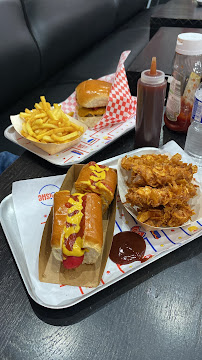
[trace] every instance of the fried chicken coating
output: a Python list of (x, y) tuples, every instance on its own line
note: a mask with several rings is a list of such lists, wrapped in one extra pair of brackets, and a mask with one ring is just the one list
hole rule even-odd
[(157, 207), (161, 205), (165, 206), (166, 204), (173, 205), (179, 203), (185, 203), (191, 198), (195, 196), (197, 192), (196, 187), (191, 183), (187, 183), (185, 187), (184, 184), (176, 185), (178, 184), (174, 183), (167, 186), (160, 188), (153, 188), (149, 186), (142, 187), (136, 188), (129, 188), (128, 192), (126, 196), (126, 202), (131, 204), (132, 206), (145, 207), (151, 206), (152, 207)]
[(177, 181), (183, 179), (187, 180), (188, 182), (191, 181), (195, 172), (195, 168), (192, 166), (185, 168), (179, 167), (175, 167), (172, 165), (167, 164), (165, 165), (157, 165), (153, 167), (144, 165), (134, 166), (132, 167), (131, 184), (134, 186), (142, 186), (149, 185), (155, 187), (166, 185), (173, 181)]
[(180, 159), (181, 159), (181, 155), (179, 154), (174, 155), (170, 160), (167, 155), (144, 155), (141, 157), (137, 157), (137, 156), (130, 158), (125, 157), (122, 161), (122, 167), (127, 170), (131, 170), (131, 186), (143, 186), (148, 185), (154, 187), (162, 186), (167, 185), (173, 181), (177, 181), (183, 179), (187, 180), (189, 182), (193, 179), (193, 174), (197, 172), (197, 166), (195, 165), (183, 163)]
[(182, 225), (186, 222), (191, 219), (191, 216), (195, 214), (188, 204), (177, 204), (177, 205), (173, 207), (174, 206), (167, 205), (161, 209), (150, 209), (140, 210), (138, 213), (137, 219), (140, 221), (152, 226), (161, 227), (177, 227)]
[(135, 165), (141, 165), (143, 164), (149, 166), (153, 166), (156, 164), (169, 163), (169, 159), (167, 155), (155, 154), (146, 154), (148, 155), (137, 156), (135, 155), (131, 157), (127, 157), (127, 155), (122, 159), (121, 164), (122, 168), (126, 169), (127, 170), (131, 170), (134, 164)]
[(140, 221), (156, 227), (180, 226), (189, 220), (194, 213), (187, 202), (197, 194), (197, 186), (192, 183), (193, 176), (197, 171), (197, 166), (195, 165), (184, 163), (181, 159), (181, 155), (177, 153), (169, 159), (168, 155), (156, 154), (149, 154), (140, 156), (124, 157), (121, 162), (121, 165), (123, 169), (130, 171), (131, 175), (128, 185), (128, 191), (126, 195), (126, 202), (133, 206), (139, 207), (137, 219)]

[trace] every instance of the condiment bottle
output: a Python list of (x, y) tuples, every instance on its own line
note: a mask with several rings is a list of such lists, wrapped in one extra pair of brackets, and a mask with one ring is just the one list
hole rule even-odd
[(146, 70), (141, 73), (141, 77), (138, 81), (137, 88), (137, 104), (136, 119), (135, 142), (135, 148), (144, 147), (159, 147), (160, 134), (162, 123), (163, 112), (166, 89), (167, 82), (166, 81), (164, 72), (156, 69), (156, 57), (153, 56), (150, 69)]
[(164, 118), (165, 124), (170, 130), (186, 133), (190, 123), (191, 116), (195, 92), (198, 87), (201, 80), (202, 72), (202, 34), (198, 33), (183, 33), (178, 35), (176, 46), (172, 75), (172, 79), (170, 85)]

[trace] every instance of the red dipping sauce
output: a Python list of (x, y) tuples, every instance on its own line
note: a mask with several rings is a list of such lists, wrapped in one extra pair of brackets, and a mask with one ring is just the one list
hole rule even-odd
[(145, 253), (146, 247), (145, 241), (144, 241), (143, 237), (138, 234), (131, 231), (126, 231), (118, 233), (114, 236), (112, 245), (109, 256), (112, 261), (117, 264), (123, 265), (131, 263), (135, 261), (142, 261), (143, 258)]

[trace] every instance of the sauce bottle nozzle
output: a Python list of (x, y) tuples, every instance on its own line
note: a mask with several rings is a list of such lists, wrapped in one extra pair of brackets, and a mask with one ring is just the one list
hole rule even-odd
[(156, 57), (152, 57), (151, 65), (150, 70), (150, 75), (156, 75)]

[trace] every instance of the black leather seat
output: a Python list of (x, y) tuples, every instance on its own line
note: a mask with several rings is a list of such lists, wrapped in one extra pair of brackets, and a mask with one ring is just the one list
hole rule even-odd
[(20, 0), (1, 0), (0, 3), (0, 71), (1, 75), (0, 79), (1, 83), (0, 108), (5, 107), (21, 96), (24, 92), (34, 87), (37, 83), (40, 77), (40, 58), (37, 46), (27, 27), (23, 11)]
[[(125, 50), (132, 50), (125, 64), (126, 68), (149, 41), (150, 17), (154, 9), (145, 9), (148, 0), (84, 0), (62, 0), (58, 1), (49, 0), (0, 0), (0, 7), (0, 19), (12, 19), (8, 45), (3, 58), (0, 57), (1, 70), (6, 66), (7, 73), (11, 69), (6, 82), (6, 77), (2, 78), (5, 91), (3, 104), (0, 97), (0, 107), (5, 106), (0, 115), (0, 119), (2, 126), (0, 130), (0, 151), (7, 150), (20, 155), (24, 150), (3, 137), (3, 131), (10, 123), (9, 115), (21, 112), (25, 107), (32, 108), (39, 99), (40, 95), (45, 95), (49, 102), (60, 102), (64, 100), (72, 93), (79, 82), (88, 78), (96, 78), (115, 71), (121, 52)], [(17, 20), (9, 12), (16, 8)], [(1, 6), (5, 2), (5, 10), (3, 14)], [(0, 54), (3, 46), (0, 41)], [(20, 30), (14, 35), (16, 28)], [(2, 26), (0, 21), (0, 30)], [(13, 97), (11, 89), (13, 89)]]
[(46, 0), (36, 0), (32, 1), (28, 0), (23, 0), (25, 12), (30, 30), (38, 45), (41, 56), (42, 74), (44, 78), (55, 72), (68, 61), (68, 63), (75, 58), (85, 50), (104, 37), (115, 28), (116, 5), (114, 1), (110, 0), (94, 1), (96, 0), (73, 0), (69, 1), (65, 0), (56, 1)]

